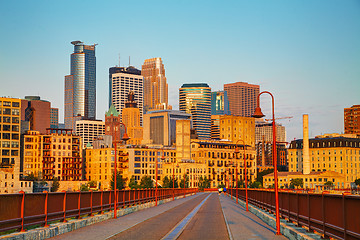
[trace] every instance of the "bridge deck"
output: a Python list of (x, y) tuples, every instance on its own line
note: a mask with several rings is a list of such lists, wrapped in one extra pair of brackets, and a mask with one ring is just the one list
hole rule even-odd
[(244, 210), (244, 208), (237, 204), (229, 198), (222, 195), (220, 196), (216, 193), (204, 193), (177, 200), (161, 205), (123, 216), (86, 227), (61, 235), (55, 237), (52, 239), (82, 239), (86, 240), (97, 239), (163, 239), (166, 235), (167, 239), (174, 239), (174, 236), (180, 239), (286, 239), (284, 236), (275, 236), (275, 230), (261, 221), (260, 219), (251, 213)]

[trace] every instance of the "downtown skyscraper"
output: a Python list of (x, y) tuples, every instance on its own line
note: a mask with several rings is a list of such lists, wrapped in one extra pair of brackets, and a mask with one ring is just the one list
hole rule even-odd
[(95, 48), (96, 44), (92, 45), (86, 45), (80, 41), (74, 41), (70, 43), (74, 45), (74, 51), (71, 55), (70, 75), (65, 76), (65, 110), (64, 119), (66, 128), (75, 130), (75, 125), (77, 120), (86, 119), (94, 120), (96, 117), (96, 63)]
[(168, 86), (167, 81), (165, 75), (165, 70), (164, 65), (161, 58), (154, 58), (150, 59), (146, 59), (142, 67), (142, 75), (144, 78), (144, 108), (145, 112), (152, 110), (162, 110), (168, 108)]
[(132, 92), (134, 96), (134, 101), (136, 102), (140, 112), (140, 123), (142, 127), (143, 116), (144, 82), (144, 78), (141, 74), (141, 71), (134, 67), (131, 66), (127, 67), (113, 67), (109, 68), (109, 108), (113, 105), (119, 113), (122, 120), (122, 110), (126, 107), (125, 105), (128, 100), (128, 96), (129, 92)]
[(204, 139), (210, 139), (211, 135), (211, 88), (205, 83), (194, 83), (192, 84), (183, 84), (179, 91), (179, 110), (187, 113), (192, 114), (193, 126), (199, 138)]
[(229, 102), (229, 106), (231, 114), (236, 116), (251, 117), (256, 107), (256, 98), (259, 93), (260, 89), (260, 85), (249, 84), (245, 82), (235, 82), (237, 83), (224, 84), (224, 89), (227, 93), (228, 98)]

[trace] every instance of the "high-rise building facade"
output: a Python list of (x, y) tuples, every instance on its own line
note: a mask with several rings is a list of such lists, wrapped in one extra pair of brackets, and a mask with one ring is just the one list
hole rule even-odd
[(40, 133), (45, 134), (47, 128), (50, 128), (51, 110), (51, 104), (50, 102), (45, 100), (41, 100), (39, 96), (26, 96), (24, 97), (26, 98), (21, 100), (21, 120), (24, 121), (28, 121), (29, 123), (29, 130), (39, 131)]
[(255, 148), (255, 119), (251, 117), (245, 117), (228, 115), (224, 115), (220, 117), (220, 138), (228, 140), (235, 143), (243, 144), (240, 140), (244, 141), (244, 144), (250, 146)]
[(0, 168), (7, 168), (12, 169), (11, 171), (18, 171), (20, 170), (15, 168), (20, 167), (20, 130), (21, 108), (21, 100), (13, 98), (6, 98), (0, 97), (0, 134), (1, 138), (0, 164)]
[(64, 119), (66, 128), (71, 129), (75, 129), (76, 120), (80, 120), (81, 118), (94, 120), (96, 117), (96, 65), (95, 48), (96, 44), (92, 45), (86, 45), (80, 41), (74, 41), (70, 43), (74, 45), (74, 53), (71, 54), (71, 60), (70, 75), (65, 76), (65, 100), (64, 104), (65, 110)]
[(348, 108), (344, 108), (344, 126), (345, 134), (358, 134), (356, 135), (360, 136), (360, 105), (353, 105), (352, 107)]
[(226, 90), (229, 101), (229, 105), (230, 111), (232, 115), (248, 117), (251, 117), (256, 107), (256, 98), (260, 91), (260, 86), (258, 85), (249, 84), (244, 82), (235, 82), (237, 83), (224, 84), (224, 92)]
[(122, 109), (125, 108), (125, 104), (127, 100), (127, 96), (131, 90), (134, 94), (134, 99), (137, 103), (140, 113), (140, 124), (142, 125), (143, 112), (144, 82), (144, 78), (141, 74), (141, 71), (131, 66), (126, 68), (124, 67), (111, 67), (109, 70), (109, 109), (113, 105), (119, 113), (121, 118)]
[(168, 109), (168, 86), (165, 75), (165, 70), (164, 65), (161, 58), (152, 58), (145, 60), (142, 66), (142, 74), (144, 77), (144, 106), (145, 112), (150, 110), (161, 109)]
[(122, 111), (122, 120), (125, 125), (127, 129), (127, 133), (130, 138), (128, 142), (129, 144), (136, 145), (140, 145), (143, 138), (143, 129), (140, 124), (140, 112), (136, 102), (134, 99), (134, 94), (131, 90), (128, 95), (128, 100), (125, 104), (125, 108)]
[(202, 83), (195, 83), (191, 84), (183, 84), (179, 91), (179, 110), (187, 113), (192, 114), (193, 126), (199, 138), (204, 139), (210, 139), (211, 135), (211, 89), (208, 84)]
[(51, 108), (50, 111), (50, 128), (59, 128), (59, 121), (58, 108)]
[(217, 91), (211, 93), (211, 114), (214, 115), (230, 115), (231, 113), (229, 109), (229, 103), (227, 93), (226, 91)]
[(82, 148), (86, 148), (85, 147), (88, 143), (92, 144), (95, 139), (100, 136), (105, 134), (105, 124), (103, 121), (99, 120), (80, 120), (76, 122), (76, 132), (75, 130), (76, 135), (80, 136), (82, 140)]
[(175, 145), (176, 141), (176, 121), (179, 120), (191, 120), (191, 115), (180, 111), (172, 110), (159, 110), (155, 111), (150, 111), (144, 115), (144, 128), (143, 143), (146, 144), (161, 145), (170, 146)]

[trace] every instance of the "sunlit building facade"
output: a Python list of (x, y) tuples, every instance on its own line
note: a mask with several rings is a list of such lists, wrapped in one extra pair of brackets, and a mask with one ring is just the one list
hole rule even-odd
[(100, 120), (80, 120), (76, 122), (76, 129), (75, 131), (76, 135), (80, 136), (82, 140), (82, 148), (84, 148), (87, 144), (91, 144), (91, 146), (93, 142), (97, 137), (105, 134), (105, 122), (104, 122)]
[(345, 134), (358, 134), (356, 135), (360, 136), (360, 105), (353, 105), (352, 107), (348, 108), (344, 108), (344, 124)]
[(237, 83), (224, 84), (224, 92), (226, 90), (229, 101), (229, 107), (232, 115), (240, 116), (251, 117), (256, 107), (256, 98), (259, 93), (260, 89), (260, 85), (249, 84), (245, 82), (235, 82)]
[(65, 76), (65, 110), (64, 119), (66, 128), (75, 130), (75, 125), (76, 121), (82, 118), (94, 120), (96, 117), (96, 63), (95, 48), (96, 44), (92, 45), (86, 45), (80, 41), (74, 41), (70, 43), (74, 45), (74, 53), (71, 54), (71, 60), (70, 75)]
[(109, 109), (113, 105), (119, 113), (121, 120), (122, 115), (122, 111), (125, 107), (125, 103), (127, 102), (127, 97), (130, 91), (134, 93), (134, 99), (140, 112), (140, 123), (142, 127), (143, 116), (144, 92), (144, 78), (141, 74), (141, 71), (131, 66), (129, 67), (111, 67), (109, 70)]
[(31, 174), (43, 180), (53, 180), (55, 177), (62, 181), (78, 181), (82, 179), (83, 170), (82, 161), (81, 140), (80, 136), (74, 135), (69, 129), (48, 129), (47, 134), (41, 134), (37, 131), (29, 131), (24, 135), (24, 139), (22, 147), (23, 161), (23, 175), (27, 176)]
[(51, 104), (49, 101), (43, 100), (38, 96), (26, 96), (24, 97), (26, 98), (21, 100), (21, 120), (29, 122), (29, 130), (39, 131), (40, 133), (45, 134), (47, 128), (50, 128), (51, 122)]
[(144, 77), (144, 106), (145, 112), (152, 110), (159, 110), (168, 108), (168, 86), (165, 75), (165, 70), (164, 65), (161, 58), (153, 58), (145, 60), (142, 66), (142, 74)]
[(192, 115), (193, 125), (197, 134), (199, 138), (206, 139), (210, 139), (211, 135), (211, 88), (205, 83), (195, 83), (191, 84), (183, 84), (179, 91), (179, 110), (188, 113)]

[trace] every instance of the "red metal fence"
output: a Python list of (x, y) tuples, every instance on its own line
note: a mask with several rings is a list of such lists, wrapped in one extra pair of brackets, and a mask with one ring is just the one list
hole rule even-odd
[[(324, 238), (349, 239), (360, 239), (360, 196), (345, 194), (340, 195), (330, 194), (301, 193), (292, 191), (279, 191), (279, 205), (280, 217), (295, 223), (299, 226), (303, 226), (309, 229), (309, 231), (314, 231), (322, 234)], [(252, 204), (275, 214), (275, 195), (273, 190), (262, 190), (248, 189), (248, 201)], [(238, 198), (245, 201), (245, 189), (238, 189)], [(229, 189), (229, 194), (236, 196), (236, 189)]]
[[(85, 215), (92, 215), (96, 213), (101, 213), (114, 209), (114, 191), (91, 191), (89, 192), (75, 192), (35, 193), (25, 194), (24, 192), (17, 194), (4, 194), (0, 195), (0, 232), (15, 229), (25, 231), (27, 227), (38, 225), (47, 226), (49, 222), (58, 221), (66, 222), (67, 218), (80, 218)], [(138, 189), (136, 190), (119, 190), (117, 193), (117, 207), (123, 207), (155, 201), (155, 189)], [(158, 189), (158, 200), (173, 198), (173, 192), (175, 196), (187, 194), (195, 193), (197, 189), (173, 189)]]

